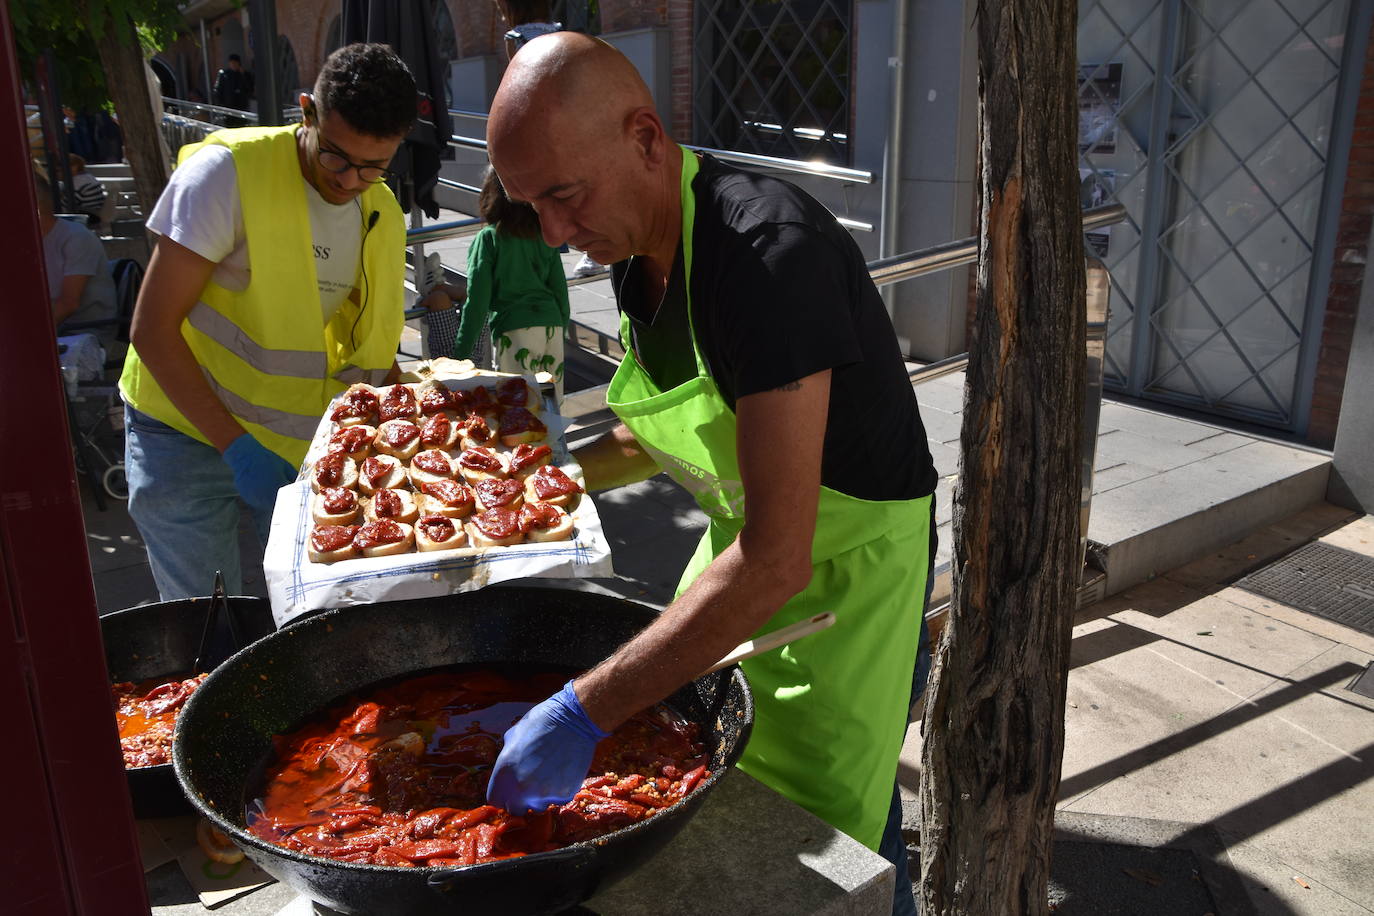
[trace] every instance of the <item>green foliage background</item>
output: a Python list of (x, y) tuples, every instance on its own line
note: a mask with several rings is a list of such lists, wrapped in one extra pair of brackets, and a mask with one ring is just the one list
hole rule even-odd
[(95, 110), (109, 107), (109, 94), (96, 46), (96, 37), (102, 35), (114, 17), (128, 17), (133, 21), (145, 54), (161, 49), (175, 39), (181, 20), (176, 0), (24, 0), (8, 5), (15, 34), (22, 76), (26, 82), (34, 78), (34, 63), (45, 50), (51, 48), (57, 64), (57, 83), (63, 103), (77, 110)]

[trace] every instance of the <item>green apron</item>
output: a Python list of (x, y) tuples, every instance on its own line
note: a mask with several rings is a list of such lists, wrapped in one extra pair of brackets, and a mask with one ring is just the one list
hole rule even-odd
[[(838, 622), (828, 630), (742, 663), (756, 700), (756, 722), (739, 767), (872, 849), (878, 849), (892, 797), (898, 757), (905, 730), (927, 572), (930, 496), (907, 501), (867, 501), (821, 487), (812, 553), (813, 573), (809, 586), (782, 607), (755, 636), (829, 610)], [(607, 403), (670, 476), (694, 495), (710, 523), (679, 584), (679, 594), (737, 537), (744, 524), (744, 496), (736, 449), (736, 417), (712, 380), (692, 332), (697, 376), (682, 385), (661, 392), (631, 349), (629, 318), (622, 314), (621, 335), (627, 354), (609, 385)], [(684, 149), (681, 182), (683, 246), (689, 317), (695, 199), (691, 184), (699, 168), (694, 154)]]

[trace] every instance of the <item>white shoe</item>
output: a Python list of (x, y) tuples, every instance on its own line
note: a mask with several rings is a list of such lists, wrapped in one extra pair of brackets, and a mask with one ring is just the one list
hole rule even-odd
[(573, 277), (577, 278), (597, 275), (608, 270), (606, 266), (602, 265), (595, 261), (587, 254), (583, 253), (581, 259), (574, 268), (573, 273)]
[(425, 256), (422, 269), (416, 286), (419, 299), (423, 299), (432, 289), (444, 283), (444, 274), (441, 253), (433, 252)]

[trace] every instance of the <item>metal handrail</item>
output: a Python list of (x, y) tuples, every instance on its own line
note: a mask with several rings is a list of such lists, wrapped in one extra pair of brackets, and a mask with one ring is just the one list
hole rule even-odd
[[(932, 273), (975, 261), (977, 257), (978, 237), (971, 237), (891, 258), (872, 261), (868, 265), (875, 284), (881, 285)], [(908, 372), (912, 384), (919, 384), (966, 369), (970, 355), (966, 352), (933, 362)], [(1112, 204), (1083, 211), (1082, 216), (1084, 232), (1125, 221), (1127, 212), (1122, 204)]]
[[(879, 286), (940, 271), (976, 261), (978, 252), (978, 237), (970, 237), (933, 246), (913, 252), (870, 261), (867, 265), (874, 282)], [(1111, 204), (1083, 211), (1082, 215), (1084, 232), (1125, 221), (1127, 210), (1122, 204)]]
[(488, 148), (487, 142), (483, 140), (455, 135), (451, 135), (447, 143), (448, 146), (457, 149), (475, 149), (485, 153)]
[(449, 179), (438, 177), (436, 180), (439, 185), (457, 190), (463, 191), (477, 195), (481, 193), (481, 188), (465, 184)]
[(874, 181), (872, 172), (833, 165), (825, 163), (794, 160), (737, 151), (722, 150), (685, 144), (686, 149), (707, 154), (724, 161), (827, 179), (870, 184)]
[[(737, 151), (724, 150), (684, 144), (687, 149), (708, 154), (719, 160), (830, 179), (870, 184), (874, 181), (872, 172), (821, 163), (787, 159)], [(457, 148), (487, 149), (485, 141), (454, 135), (448, 144)], [(486, 120), (490, 117), (488, 113), (469, 110), (449, 109), (449, 115)]]
[(163, 96), (162, 101), (164, 105), (169, 105), (174, 107), (191, 109), (200, 112), (204, 112), (242, 118), (248, 121), (257, 122), (257, 116), (255, 112), (239, 110), (207, 103), (196, 102)]
[(480, 218), (470, 218), (468, 219), (436, 223), (425, 226), (408, 229), (406, 235), (407, 245), (422, 244), (439, 240), (476, 234), (486, 222)]
[[(871, 182), (872, 177), (870, 173), (819, 164), (803, 163), (790, 160), (774, 160), (770, 157), (754, 156), (750, 154), (716, 150), (708, 150), (698, 147), (687, 146), (686, 148), (706, 152), (716, 157), (758, 167), (763, 166), (816, 175), (822, 177)], [(454, 135), (449, 138), (448, 146), (455, 149), (472, 149), (487, 152), (487, 142), (478, 139)], [(873, 224), (837, 215), (836, 219), (842, 226), (853, 231), (873, 232)], [(436, 180), (442, 186), (474, 194), (481, 193), (478, 188), (441, 177)], [(776, 165), (776, 163), (790, 163), (796, 167), (786, 168)], [(804, 164), (808, 169), (801, 169)]]
[[(180, 108), (187, 108), (202, 112), (241, 118), (254, 123), (258, 122), (258, 114), (252, 111), (240, 110), (206, 103), (190, 101), (167, 96), (162, 96), (162, 104)], [(299, 119), (302, 111), (299, 106), (282, 109), (283, 117), (292, 120)]]
[[(868, 262), (867, 267), (875, 284), (881, 286), (974, 262), (978, 252), (978, 237), (970, 237), (891, 257)], [(407, 244), (422, 244), (439, 240), (475, 234), (484, 223), (480, 218), (473, 218), (413, 228), (407, 231)], [(1083, 231), (1105, 227), (1124, 221), (1128, 211), (1120, 203), (1082, 211)], [(570, 286), (601, 279), (600, 275), (594, 277), (569, 279)], [(947, 361), (943, 360), (917, 371), (923, 372), (934, 369)], [(957, 367), (946, 371), (959, 371)]]

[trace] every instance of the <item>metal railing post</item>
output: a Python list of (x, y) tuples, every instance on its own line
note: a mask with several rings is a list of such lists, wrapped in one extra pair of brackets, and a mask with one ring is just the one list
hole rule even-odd
[(1085, 382), (1080, 445), (1080, 513), (1079, 569), (1085, 565), (1088, 528), (1092, 498), (1096, 447), (1102, 400), (1105, 345), (1109, 315), (1110, 275), (1101, 259), (1091, 257), (1086, 260), (1086, 355)]

